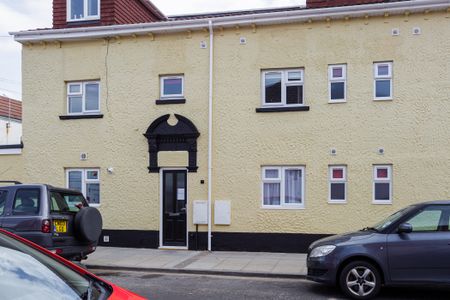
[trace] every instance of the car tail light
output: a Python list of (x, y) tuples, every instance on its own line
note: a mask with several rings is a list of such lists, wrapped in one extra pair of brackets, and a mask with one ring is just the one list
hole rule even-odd
[(47, 220), (43, 220), (42, 223), (41, 231), (44, 233), (50, 233), (51, 231), (51, 225), (50, 220), (46, 219)]

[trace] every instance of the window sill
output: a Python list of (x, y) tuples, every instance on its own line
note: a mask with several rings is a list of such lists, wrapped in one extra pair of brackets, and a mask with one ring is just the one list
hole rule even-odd
[(333, 204), (331, 205), (335, 204), (339, 204), (337, 205), (343, 204), (347, 204), (347, 201), (346, 200), (342, 201), (332, 200), (328, 200), (328, 204)]
[(62, 120), (66, 120), (83, 119), (96, 119), (103, 118), (104, 115), (102, 114), (86, 114), (84, 115), (63, 115), (59, 116), (59, 119)]
[(328, 103), (331, 104), (336, 104), (345, 103), (348, 101), (344, 100), (329, 100)]
[(90, 204), (89, 202), (89, 207), (93, 207), (98, 208), (102, 205), (100, 204)]
[(256, 112), (259, 113), (282, 112), (303, 111), (309, 111), (311, 107), (307, 106), (294, 106), (292, 107), (264, 107), (256, 108)]
[(159, 99), (155, 101), (155, 104), (158, 105), (163, 105), (178, 104), (182, 104), (186, 103), (186, 99), (182, 98), (174, 98), (172, 99)]
[(377, 205), (392, 205), (392, 201), (390, 200), (374, 200), (373, 199), (372, 204)]
[(374, 98), (374, 101), (393, 101), (393, 98)]
[(83, 25), (98, 24), (100, 21), (100, 17), (93, 17), (89, 18), (75, 19), (70, 19), (66, 20), (68, 26), (75, 25)]
[(265, 210), (303, 210), (306, 208), (303, 206), (270, 206), (262, 206), (261, 208)]

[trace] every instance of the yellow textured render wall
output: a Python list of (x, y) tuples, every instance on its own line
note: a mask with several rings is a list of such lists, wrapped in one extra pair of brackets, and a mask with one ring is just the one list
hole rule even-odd
[[(0, 181), (24, 181), (23, 153), (20, 155), (0, 155)], [(0, 186), (5, 184), (0, 184)], [(25, 148), (24, 151), (25, 153)]]
[[(231, 226), (213, 226), (213, 231), (248, 232), (337, 233), (370, 225), (390, 213), (408, 204), (424, 200), (449, 198), (450, 142), (450, 52), (450, 35), (448, 14), (434, 13), (404, 17), (372, 18), (367, 22), (362, 20), (334, 21), (330, 23), (290, 24), (252, 28), (226, 29), (215, 36), (214, 79), (213, 200), (231, 200)], [(205, 33), (193, 33), (192, 38), (185, 34), (157, 35), (154, 41), (147, 37), (113, 39), (109, 43), (102, 40), (82, 42), (28, 46), (24, 48), (24, 142), (30, 150), (24, 157), (28, 180), (65, 185), (64, 167), (101, 167), (101, 208), (107, 229), (131, 229), (158, 230), (160, 214), (159, 174), (148, 174), (148, 141), (142, 135), (153, 120), (164, 114), (177, 113), (185, 116), (194, 122), (201, 134), (198, 143), (198, 173), (188, 173), (188, 201), (207, 199), (207, 184), (201, 185), (200, 180), (207, 178), (208, 49), (200, 49), (200, 41), (209, 39)], [(254, 109), (261, 106), (261, 69), (305, 67), (305, 103), (310, 106), (310, 111), (274, 113), (256, 113)], [(306, 169), (305, 210), (270, 210), (261, 208), (261, 165), (304, 165)], [(66, 112), (65, 81), (101, 79), (101, 108), (104, 119), (60, 121), (58, 117)], [(393, 164), (393, 205), (372, 205), (372, 164)], [(185, 73), (186, 104), (159, 106), (154, 102), (159, 96), (159, 74), (172, 74)], [(394, 101), (373, 101), (373, 61), (393, 60)], [(329, 164), (346, 164), (348, 173), (348, 204), (328, 204), (328, 168)], [(328, 64), (347, 63), (347, 103), (328, 104)], [(79, 159), (80, 152), (89, 152), (89, 160), (84, 162)], [(422, 35), (411, 35), (414, 26), (422, 27)], [(391, 28), (400, 28), (400, 36), (391, 36)], [(239, 45), (241, 35), (247, 38), (247, 45)], [(337, 156), (330, 156), (330, 148), (337, 148)], [(376, 154), (379, 147), (385, 148), (385, 155)], [(106, 167), (114, 167), (114, 174), (107, 174)], [(189, 215), (189, 229), (193, 229)], [(182, 155), (175, 160), (184, 161)]]

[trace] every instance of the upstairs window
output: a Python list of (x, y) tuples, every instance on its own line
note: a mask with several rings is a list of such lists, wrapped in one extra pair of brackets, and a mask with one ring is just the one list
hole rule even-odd
[(393, 96), (392, 95), (392, 62), (382, 62), (378, 63), (374, 63), (374, 100), (392, 100)]
[(346, 65), (329, 65), (329, 103), (345, 102), (346, 100)]
[(85, 20), (100, 19), (100, 0), (67, 0), (67, 17), (68, 21), (80, 21)]
[(87, 82), (73, 82), (67, 83), (67, 98), (68, 114), (95, 114), (100, 112), (100, 105), (99, 101), (100, 95), (100, 91), (99, 82), (95, 81), (89, 81)]
[(304, 69), (290, 69), (286, 70), (278, 70), (262, 71), (262, 86), (262, 100), (263, 106), (300, 106), (304, 104), (303, 93), (304, 73)]
[(161, 76), (160, 79), (161, 95), (161, 99), (179, 99), (184, 98), (184, 76), (182, 75), (174, 75), (172, 76)]

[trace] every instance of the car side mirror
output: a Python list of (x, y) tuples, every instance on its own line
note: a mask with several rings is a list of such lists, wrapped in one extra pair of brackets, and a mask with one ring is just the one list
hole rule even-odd
[(407, 223), (402, 223), (398, 228), (398, 233), (411, 233), (413, 230), (413, 228), (411, 224)]

